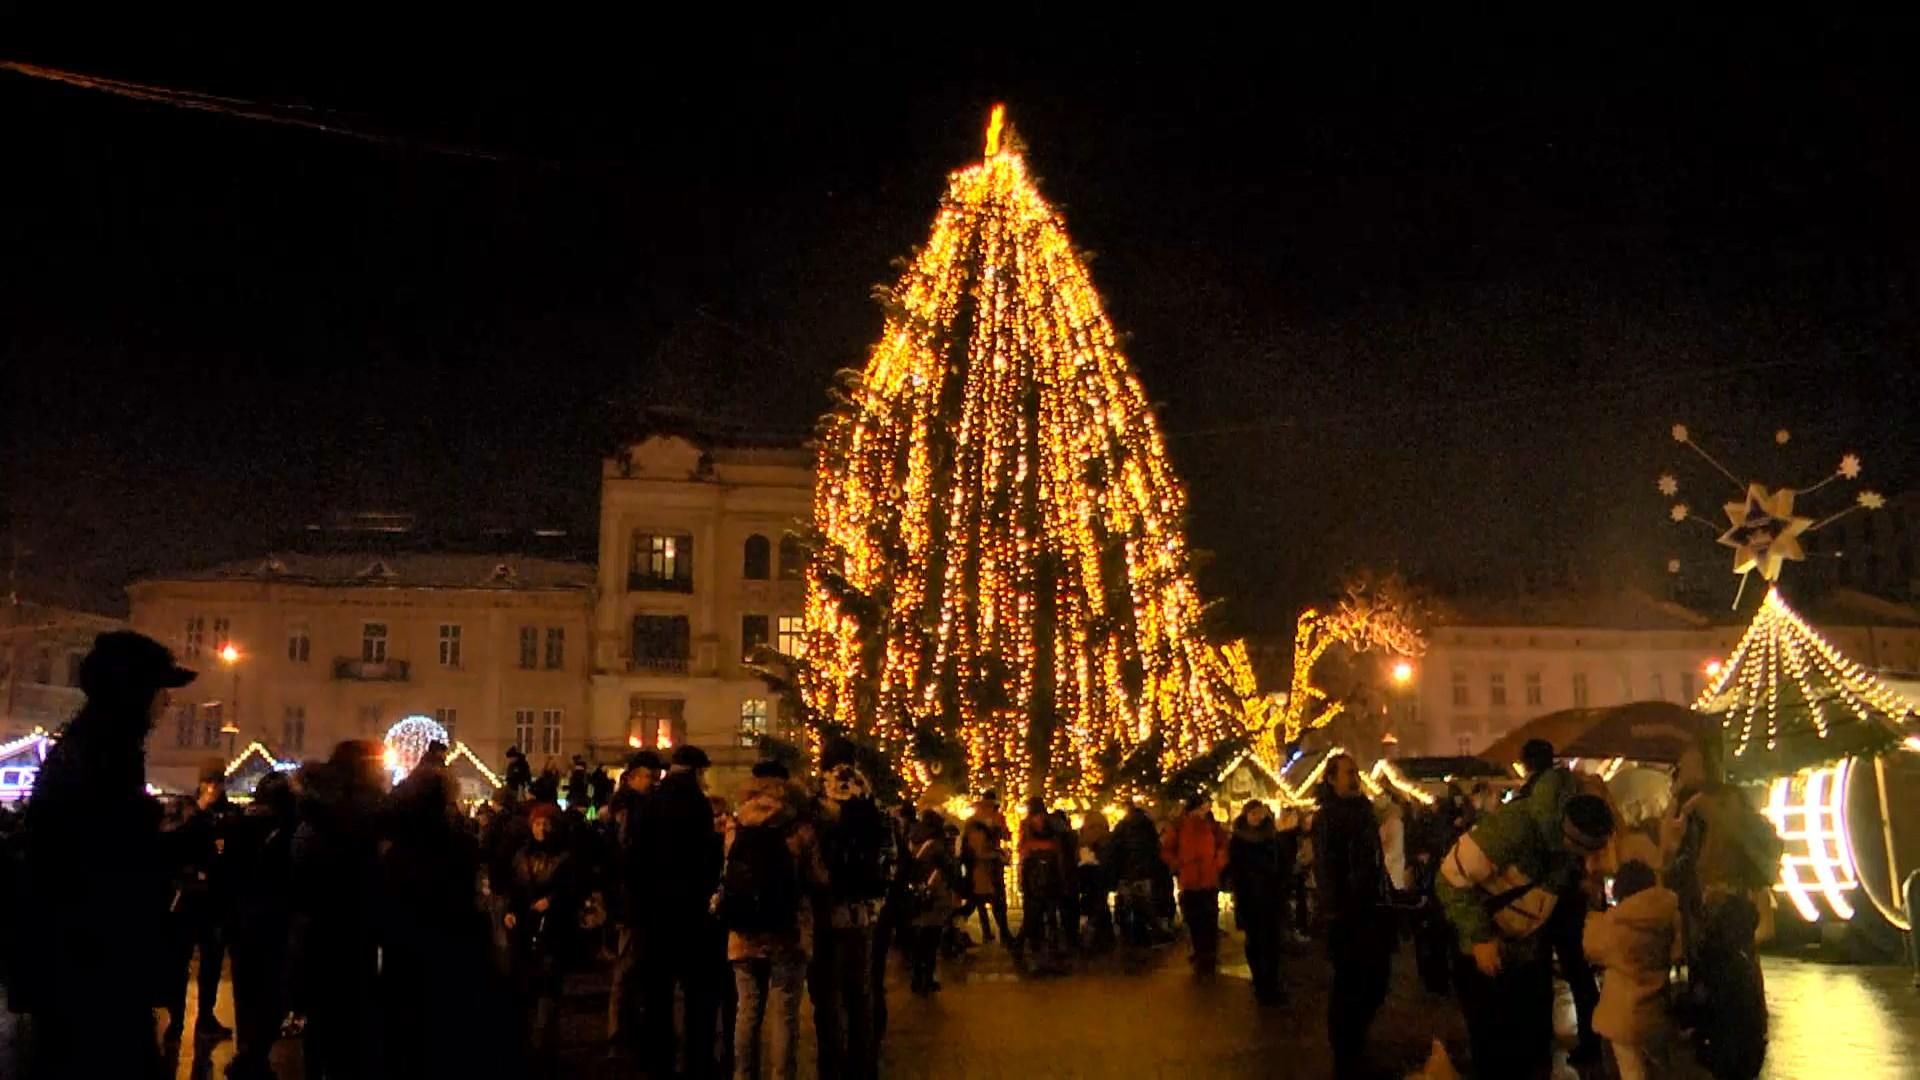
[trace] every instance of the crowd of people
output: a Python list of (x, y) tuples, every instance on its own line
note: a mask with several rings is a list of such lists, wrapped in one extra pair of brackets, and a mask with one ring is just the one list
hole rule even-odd
[[(695, 746), (631, 754), (617, 778), (576, 758), (570, 775), (534, 771), (516, 752), (494, 802), (463, 810), (438, 743), (390, 790), (380, 745), (343, 741), (326, 759), (262, 778), (243, 810), (212, 775), (191, 799), (153, 800), (145, 790), (143, 740), (173, 690), (193, 679), (161, 645), (133, 633), (104, 634), (80, 671), (88, 699), (50, 754), (14, 845), (20, 861), (4, 895), (20, 933), (4, 951), (11, 1007), (30, 1014), (42, 1075), (138, 1076), (159, 1069), (183, 1041), (236, 1040), (230, 1078), (270, 1077), (273, 1044), (298, 1033), (306, 1077), (554, 1074), (568, 975), (610, 968), (605, 1050), (644, 1076), (796, 1076), (802, 997), (811, 1002), (818, 1076), (875, 1078), (888, 1022), (886, 971), (898, 951), (914, 995), (938, 993), (940, 961), (998, 941), (1033, 976), (1065, 973), (1090, 954), (1142, 955), (1185, 936), (1198, 978), (1220, 966), (1221, 892), (1228, 892), (1257, 1003), (1286, 1004), (1283, 958), (1317, 935), (1333, 969), (1325, 1021), (1338, 1075), (1360, 1075), (1400, 941), (1410, 937), (1423, 986), (1459, 998), (1478, 1076), (1537, 1077), (1551, 1063), (1553, 962), (1572, 989), (1580, 1026), (1574, 1061), (1594, 1061), (1610, 1039), (1623, 1077), (1657, 1073), (1667, 1032), (1661, 1005), (1682, 899), (1663, 879), (1691, 875), (1687, 897), (1736, 898), (1777, 856), (1717, 786), (1693, 782), (1663, 844), (1672, 865), (1605, 864), (1617, 821), (1601, 787), (1554, 765), (1551, 746), (1529, 745), (1526, 784), (1502, 802), (1490, 789), (1450, 790), (1430, 805), (1368, 798), (1352, 757), (1332, 756), (1312, 807), (1246, 802), (1225, 826), (1202, 795), (1162, 821), (1137, 804), (1114, 822), (1031, 801), (1012, 823), (989, 791), (957, 822), (933, 808), (883, 808), (848, 742), (827, 745), (809, 785), (767, 759), (732, 800), (706, 791), (707, 756)], [(215, 1015), (230, 960), (233, 1030)], [(1019, 928), (1009, 925), (1009, 880), (1018, 889)]]

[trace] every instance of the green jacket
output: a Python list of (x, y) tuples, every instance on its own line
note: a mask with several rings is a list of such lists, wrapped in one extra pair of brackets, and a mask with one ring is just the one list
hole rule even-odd
[(1485, 816), (1448, 852), (1435, 879), (1435, 893), (1458, 937), (1461, 951), (1470, 951), (1472, 944), (1501, 938), (1487, 903), (1492, 897), (1528, 883), (1557, 894), (1572, 883), (1579, 866), (1563, 855), (1562, 817), (1566, 801), (1577, 793), (1572, 774), (1558, 768), (1539, 777), (1527, 796), (1504, 804)]

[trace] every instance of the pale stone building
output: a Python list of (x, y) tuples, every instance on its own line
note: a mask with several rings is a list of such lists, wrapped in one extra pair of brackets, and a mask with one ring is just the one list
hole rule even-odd
[(258, 740), (280, 759), (324, 757), (335, 742), (350, 738), (380, 738), (397, 720), (416, 715), (434, 718), (492, 768), (500, 769), (508, 745), (520, 745), (536, 769), (611, 740), (595, 730), (586, 693), (595, 570), (589, 564), (497, 554), (284, 555), (150, 578), (131, 585), (133, 627), (163, 642), (202, 677), (175, 695), (176, 707), (149, 739), (150, 776), (169, 787), (191, 783), (193, 772)]
[(79, 666), (98, 634), (127, 627), (119, 619), (23, 600), (0, 604), (0, 743), (41, 729), (53, 732), (73, 716), (85, 700), (79, 686)]
[(790, 736), (789, 721), (765, 681), (746, 661), (761, 646), (794, 655), (800, 647), (805, 601), (805, 552), (799, 536), (811, 514), (813, 456), (790, 440), (691, 433), (653, 436), (602, 462), (598, 585), (591, 690), (597, 729), (614, 730), (625, 745), (657, 747), (694, 743), (708, 752), (716, 766), (716, 784), (728, 782), (759, 755), (755, 745), (762, 735)]

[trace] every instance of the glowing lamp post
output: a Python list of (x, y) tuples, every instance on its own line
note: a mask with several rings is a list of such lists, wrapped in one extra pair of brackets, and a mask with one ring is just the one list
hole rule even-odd
[(1410, 684), (1415, 674), (1415, 669), (1409, 661), (1399, 660), (1392, 665), (1390, 672), (1391, 680), (1396, 687), (1404, 687)]
[(240, 674), (238, 664), (243, 655), (230, 641), (219, 650), (219, 658), (230, 670), (232, 679), (231, 694), (231, 708), (227, 717), (220, 730), (228, 739), (228, 759), (235, 755), (237, 737), (240, 732), (239, 719), (239, 690)]

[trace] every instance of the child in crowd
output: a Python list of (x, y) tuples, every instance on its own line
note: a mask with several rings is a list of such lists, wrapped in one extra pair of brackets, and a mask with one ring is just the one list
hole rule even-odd
[(1584, 949), (1590, 961), (1606, 970), (1593, 1025), (1596, 1032), (1611, 1042), (1621, 1080), (1636, 1080), (1665, 1074), (1666, 1045), (1669, 1034), (1665, 1000), (1671, 966), (1676, 957), (1679, 902), (1675, 892), (1659, 885), (1654, 871), (1643, 861), (1633, 860), (1623, 863), (1614, 877), (1615, 908), (1588, 916), (1584, 933)]

